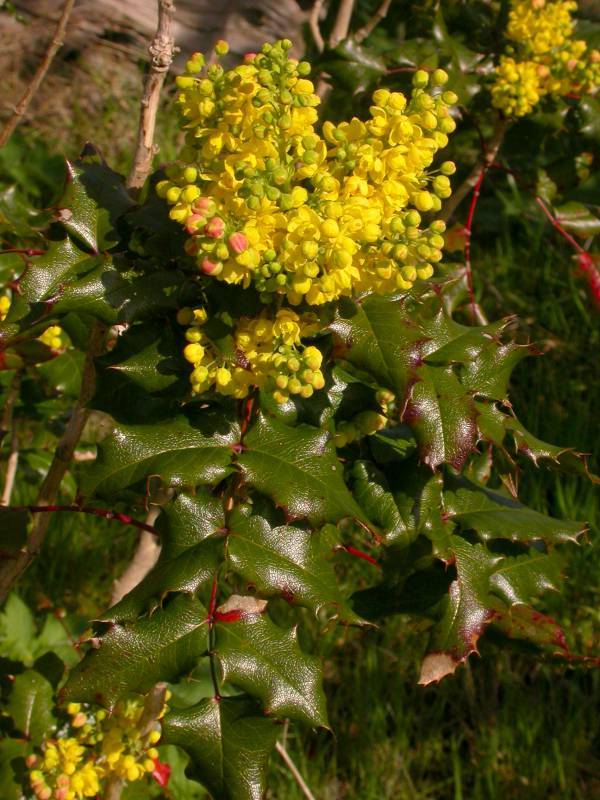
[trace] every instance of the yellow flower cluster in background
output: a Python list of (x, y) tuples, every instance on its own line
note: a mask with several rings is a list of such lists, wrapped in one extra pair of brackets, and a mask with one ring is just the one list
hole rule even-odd
[[(194, 394), (212, 390), (239, 398), (246, 396), (252, 386), (267, 387), (281, 403), (294, 394), (306, 398), (325, 385), (319, 349), (301, 342), (319, 332), (317, 317), (294, 307), (319, 307), (342, 298), (372, 292), (384, 294), (409, 290), (416, 280), (429, 278), (442, 257), (444, 222), (434, 220), (424, 225), (421, 214), (437, 212), (451, 192), (449, 176), (456, 170), (452, 161), (433, 169), (433, 161), (455, 127), (449, 108), (458, 98), (442, 88), (449, 77), (441, 70), (415, 72), (411, 97), (382, 88), (375, 91), (369, 119), (317, 126), (319, 100), (309, 79), (310, 65), (287, 57), (291, 42), (284, 40), (247, 56), (243, 64), (226, 71), (217, 63), (206, 68), (202, 54), (195, 54), (187, 64), (187, 72), (177, 79), (179, 112), (186, 137), (180, 160), (167, 170), (167, 178), (157, 184), (157, 193), (171, 205), (170, 215), (187, 230), (186, 253), (195, 258), (200, 274), (223, 282), (257, 290), (262, 302), (279, 310), (236, 322), (228, 348), (211, 341), (204, 327), (206, 310), (181, 309), (179, 322), (189, 326), (184, 357), (194, 366), (190, 378)], [(217, 58), (228, 50), (222, 41), (214, 48)]]
[(6, 317), (10, 308), (11, 302), (9, 297), (5, 295), (0, 295), (0, 321), (3, 321)]
[(562, 96), (570, 93), (583, 94), (592, 94), (597, 91), (600, 80), (600, 50), (588, 50), (585, 41), (573, 39), (574, 23), (571, 15), (577, 8), (577, 3), (570, 0), (512, 0), (506, 36), (515, 44), (507, 48), (507, 54), (501, 57), (492, 91), (492, 104), (508, 116), (524, 116), (530, 113), (545, 95)]
[(140, 738), (139, 723), (143, 710), (143, 704), (136, 700), (120, 701), (109, 716), (105, 710), (94, 710), (77, 703), (68, 704), (67, 710), (70, 717), (69, 724), (59, 732), (58, 737), (44, 741), (41, 755), (32, 755), (27, 760), (30, 784), (37, 800), (78, 800), (98, 796), (106, 780), (116, 778), (128, 782), (135, 782), (154, 771), (158, 752), (154, 746), (160, 738), (160, 730), (154, 730), (144, 739)]
[(441, 257), (443, 223), (421, 228), (421, 212), (437, 212), (450, 193), (451, 161), (433, 171), (431, 162), (456, 126), (448, 109), (457, 96), (441, 88), (448, 78), (442, 70), (415, 72), (412, 98), (382, 89), (375, 91), (369, 120), (355, 119), (338, 125), (326, 122), (321, 133), (316, 132), (318, 97), (309, 78), (310, 65), (288, 58), (289, 41), (282, 41), (250, 56), (245, 63), (225, 72), (218, 63), (203, 70), (204, 58), (198, 53), (187, 64), (187, 73), (178, 78), (178, 105), (187, 140), (178, 164), (169, 169), (167, 179), (159, 183), (156, 191), (172, 205), (171, 215), (190, 233), (186, 251), (196, 258), (200, 271), (228, 283), (257, 287), (266, 303), (279, 294), (291, 305), (320, 305), (345, 296), (371, 291), (385, 293), (409, 289), (417, 278), (428, 278)]
[(52, 350), (57, 351), (64, 349), (67, 345), (65, 334), (60, 326), (50, 326), (38, 337), (39, 341), (46, 345)]

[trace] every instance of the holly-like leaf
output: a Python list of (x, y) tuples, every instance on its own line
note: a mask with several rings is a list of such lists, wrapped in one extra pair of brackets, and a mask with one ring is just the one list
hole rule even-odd
[(81, 350), (69, 349), (58, 356), (38, 366), (37, 371), (48, 383), (56, 391), (69, 397), (78, 397), (80, 392), (81, 379), (85, 357)]
[(482, 539), (504, 538), (515, 541), (530, 542), (538, 539), (553, 544), (576, 540), (586, 529), (585, 524), (567, 520), (558, 520), (529, 508), (507, 494), (477, 486), (463, 478), (448, 482), (448, 487), (444, 494), (445, 516), (464, 530), (474, 529)]
[(16, 676), (12, 688), (7, 707), (7, 711), (13, 719), (14, 726), (27, 738), (37, 745), (41, 744), (43, 739), (52, 729), (56, 723), (53, 713), (54, 702), (52, 685), (46, 678), (34, 669), (30, 669)]
[(211, 536), (194, 547), (190, 548), (174, 559), (160, 558), (155, 566), (138, 585), (133, 588), (121, 601), (111, 608), (100, 618), (104, 621), (122, 621), (132, 620), (144, 613), (153, 613), (169, 593), (177, 592), (195, 595), (200, 587), (214, 577), (223, 558), (224, 536)]
[(224, 530), (225, 520), (222, 500), (210, 493), (206, 487), (198, 487), (193, 494), (185, 492), (180, 492), (175, 499), (164, 508), (156, 523), (156, 527), (160, 534), (161, 544), (161, 558), (172, 560), (190, 548), (196, 545), (219, 530)]
[(291, 519), (305, 517), (315, 526), (323, 522), (334, 522), (347, 517), (356, 517), (364, 521), (365, 517), (343, 481), (343, 470), (327, 432), (305, 425), (293, 428), (261, 414), (244, 439), (244, 450), (238, 462), (244, 476), (248, 483), (262, 493), (272, 498), (277, 505), (283, 507)]
[(167, 422), (152, 425), (116, 426), (110, 436), (101, 443), (97, 461), (82, 473), (82, 489), (85, 494), (97, 493), (111, 495), (152, 475), (160, 476), (164, 483), (172, 487), (193, 486), (201, 484), (216, 484), (231, 472), (232, 448), (239, 438), (239, 427), (223, 413), (206, 409), (196, 417), (179, 417)]
[(557, 590), (560, 579), (560, 565), (556, 556), (533, 550), (530, 553), (515, 557), (506, 557), (495, 570), (490, 582), (491, 590), (500, 597), (510, 606), (518, 604), (526, 605), (534, 598), (549, 590)]
[(87, 159), (75, 162), (66, 161), (67, 177), (65, 191), (60, 202), (59, 218), (65, 228), (89, 249), (96, 253), (114, 246), (118, 238), (113, 229), (116, 220), (134, 205), (124, 185), (123, 178), (103, 163)]
[(208, 630), (206, 610), (199, 601), (188, 595), (178, 595), (164, 609), (158, 610), (150, 617), (123, 624), (111, 623), (106, 634), (99, 639), (92, 641), (92, 648), (71, 673), (62, 693), (65, 700), (97, 703), (111, 709), (120, 698), (130, 692), (146, 693), (156, 682), (174, 680), (181, 674), (191, 671), (208, 649)]
[(494, 617), (494, 610), (490, 606), (489, 583), (492, 572), (501, 557), (493, 555), (481, 545), (471, 545), (458, 537), (451, 537), (451, 541), (457, 576), (451, 584), (441, 619), (432, 630), (428, 653), (423, 661), (419, 683), (423, 685), (438, 681), (455, 671), (456, 667), (472, 653), (477, 651), (477, 642), (485, 628)]
[(315, 531), (289, 526), (271, 528), (267, 520), (258, 516), (245, 516), (238, 512), (230, 518), (227, 545), (228, 559), (232, 569), (245, 579), (263, 597), (283, 596), (288, 602), (309, 608), (315, 612), (325, 608), (343, 622), (355, 624), (361, 620), (349, 607), (340, 591), (331, 560), (333, 548), (338, 542), (337, 531), (331, 526)]
[(274, 624), (265, 614), (266, 602), (247, 597), (232, 595), (225, 604), (219, 607), (216, 614), (216, 638), (214, 650), (219, 660), (224, 680), (258, 698), (263, 704), (265, 713), (284, 718), (295, 719), (316, 727), (328, 727), (325, 697), (322, 686), (322, 669), (319, 659), (302, 652), (298, 644), (296, 628), (285, 630)]
[(205, 786), (215, 799), (222, 800), (260, 800), (264, 796), (266, 769), (269, 755), (275, 744), (278, 732), (276, 722), (265, 717), (255, 703), (245, 696), (227, 698), (208, 698), (189, 709), (170, 712), (162, 721), (162, 742), (177, 745), (187, 752), (191, 759), (188, 772)]
[(368, 297), (361, 304), (343, 303), (331, 328), (345, 349), (340, 349), (341, 356), (356, 368), (369, 374), (380, 385), (392, 390), (397, 396), (396, 403), (402, 410), (402, 421), (411, 427), (418, 444), (421, 460), (434, 469), (446, 462), (460, 470), (474, 449), (480, 434), (478, 424), (481, 411), (475, 397), (505, 400), (510, 372), (518, 362), (530, 352), (530, 348), (502, 342), (501, 335), (510, 320), (479, 327), (468, 327), (452, 321), (443, 290), (441, 295), (421, 298)]

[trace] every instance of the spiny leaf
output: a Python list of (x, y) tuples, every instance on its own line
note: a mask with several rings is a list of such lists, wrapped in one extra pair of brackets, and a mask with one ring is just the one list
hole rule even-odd
[(337, 458), (335, 449), (326, 432), (307, 425), (292, 428), (276, 420), (270, 419), (261, 414), (244, 439), (244, 451), (241, 455), (238, 463), (248, 483), (271, 498), (280, 506), (284, 507), (290, 518), (306, 517), (314, 526), (326, 521), (335, 522), (346, 517), (354, 517), (364, 520), (364, 515), (347, 488), (342, 477), (343, 469)]
[(205, 487), (198, 487), (193, 494), (185, 492), (180, 492), (175, 499), (166, 506), (159, 517), (156, 526), (161, 538), (161, 557), (171, 560), (216, 532), (223, 529), (225, 524), (225, 519), (222, 501), (214, 495)]
[(291, 603), (304, 606), (316, 612), (325, 607), (341, 621), (354, 624), (359, 623), (360, 619), (349, 607), (340, 591), (331, 561), (334, 545), (338, 543), (336, 530), (331, 526), (318, 531), (311, 531), (289, 526), (272, 528), (264, 518), (257, 516), (245, 516), (238, 512), (230, 519), (227, 543), (228, 557), (231, 568), (257, 589), (260, 596), (269, 597), (282, 596)]
[(447, 481), (447, 489), (444, 494), (445, 516), (464, 530), (474, 529), (482, 539), (504, 538), (516, 541), (529, 542), (540, 539), (553, 544), (576, 540), (584, 531), (586, 527), (583, 523), (555, 519), (529, 508), (507, 494), (477, 486), (464, 479), (456, 479)]
[(216, 573), (223, 558), (224, 536), (210, 536), (195, 547), (190, 548), (173, 560), (161, 558), (148, 575), (118, 603), (107, 611), (101, 618), (104, 621), (122, 621), (132, 620), (144, 613), (152, 614), (169, 593), (177, 592), (195, 595), (200, 587), (211, 579)]
[(450, 586), (441, 620), (433, 628), (429, 645), (429, 652), (423, 661), (419, 683), (424, 685), (441, 680), (445, 675), (450, 674), (472, 653), (477, 651), (477, 642), (484, 629), (492, 620), (494, 612), (489, 603), (489, 583), (490, 577), (500, 557), (492, 555), (481, 545), (471, 545), (458, 537), (451, 537), (452, 549), (454, 556), (457, 576)]
[(491, 590), (500, 597), (510, 606), (517, 604), (527, 604), (534, 598), (548, 590), (557, 590), (560, 579), (560, 564), (555, 556), (533, 550), (529, 553), (521, 556), (504, 558), (491, 577)]
[(111, 435), (100, 444), (98, 460), (88, 469), (82, 472), (82, 490), (86, 495), (93, 492), (109, 495), (153, 475), (157, 475), (169, 486), (194, 486), (200, 484), (215, 484), (231, 473), (232, 445), (239, 439), (239, 427), (222, 412), (206, 409), (196, 417), (179, 417), (167, 422), (152, 425), (116, 426)]
[(207, 612), (199, 601), (187, 595), (178, 595), (165, 608), (157, 611), (150, 617), (126, 624), (111, 624), (106, 634), (101, 637), (79, 665), (72, 670), (63, 692), (64, 700), (96, 703), (112, 708), (121, 697), (132, 691), (143, 693), (147, 691), (158, 681), (172, 680), (194, 668), (203, 654), (207, 653)]
[(527, 641), (543, 649), (549, 649), (556, 652), (568, 653), (568, 648), (563, 630), (557, 622), (550, 617), (535, 610), (528, 605), (516, 604), (496, 616), (493, 621), (493, 626), (510, 638)]
[(54, 702), (52, 684), (36, 670), (30, 669), (16, 676), (12, 688), (7, 707), (7, 711), (10, 715), (16, 728), (36, 745), (40, 745), (44, 737), (48, 734), (56, 723), (53, 713)]
[(402, 419), (413, 427), (420, 449), (422, 461), (433, 469), (444, 463), (448, 463), (457, 469), (461, 468), (474, 448), (477, 440), (476, 409), (472, 397), (467, 394), (451, 368), (433, 368), (425, 366), (419, 370), (419, 380), (414, 386), (405, 407)]
[(125, 188), (122, 177), (113, 171), (105, 164), (89, 160), (73, 162), (66, 161), (67, 171), (67, 180), (64, 194), (60, 202), (60, 219), (64, 227), (87, 247), (96, 253), (114, 246), (117, 240), (113, 227), (117, 219), (134, 205)]
[(278, 732), (275, 722), (265, 717), (255, 703), (246, 696), (227, 698), (208, 698), (189, 709), (170, 712), (162, 721), (163, 743), (179, 746), (189, 754), (191, 761), (188, 771), (206, 787), (216, 800), (260, 800), (264, 796), (266, 769), (269, 755), (275, 744)]
[(264, 614), (265, 602), (233, 595), (217, 612), (215, 652), (221, 665), (224, 680), (258, 698), (264, 705), (266, 713), (285, 718), (295, 719), (317, 727), (328, 727), (326, 703), (322, 685), (321, 665), (319, 659), (301, 652), (295, 628), (285, 630), (277, 626)]

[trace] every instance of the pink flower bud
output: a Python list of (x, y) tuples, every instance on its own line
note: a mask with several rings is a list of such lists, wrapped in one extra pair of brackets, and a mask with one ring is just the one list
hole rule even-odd
[(187, 232), (191, 235), (195, 234), (199, 232), (199, 223), (205, 222), (205, 218), (199, 214), (193, 213), (187, 218), (186, 223), (186, 228)]
[(247, 237), (244, 233), (240, 232), (236, 232), (229, 237), (228, 243), (232, 250), (237, 254), (241, 253), (248, 249), (249, 243)]
[(223, 220), (219, 217), (213, 217), (206, 225), (204, 229), (205, 235), (211, 238), (220, 238), (223, 234), (225, 226)]
[(253, 52), (249, 52), (244, 55), (244, 62), (248, 63), (254, 60), (257, 54), (258, 53)]
[(212, 201), (210, 197), (204, 197), (202, 196), (194, 202), (192, 206), (192, 210), (194, 213), (203, 214), (208, 210)]
[(223, 268), (223, 264), (220, 262), (212, 262), (209, 258), (205, 257), (202, 262), (201, 267), (202, 271), (207, 275), (216, 276), (221, 272)]

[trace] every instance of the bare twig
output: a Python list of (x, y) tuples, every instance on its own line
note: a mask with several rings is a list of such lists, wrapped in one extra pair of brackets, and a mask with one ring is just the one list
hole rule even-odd
[(354, 35), (354, 40), (359, 43), (365, 40), (372, 32), (379, 23), (387, 16), (392, 0), (383, 0), (383, 1), (377, 10), (364, 26), (359, 29)]
[(508, 122), (505, 118), (498, 118), (492, 137), (488, 143), (480, 161), (475, 165), (469, 175), (459, 187), (455, 190), (450, 198), (445, 203), (439, 216), (439, 218), (446, 222), (450, 219), (460, 204), (469, 194), (489, 169), (495, 160), (507, 130)]
[(153, 506), (147, 515), (142, 532), (140, 536), (136, 550), (132, 559), (121, 576), (114, 581), (112, 591), (110, 605), (115, 605), (145, 577), (155, 565), (160, 553), (161, 547), (156, 534), (150, 531), (162, 509), (158, 506)]
[(282, 743), (278, 741), (276, 744), (276, 749), (279, 754), (291, 773), (298, 786), (307, 800), (315, 800), (315, 798), (302, 776), (288, 752)]
[(337, 17), (330, 35), (329, 42), (330, 48), (334, 48), (348, 36), (355, 0), (341, 0), (338, 10)]
[(319, 23), (321, 12), (324, 6), (325, 0), (316, 0), (310, 12), (308, 22), (312, 37), (319, 52), (323, 52), (325, 45), (323, 37), (321, 33)]
[(0, 506), (8, 506), (10, 503), (16, 475), (19, 457), (18, 440), (18, 434), (16, 424), (13, 422), (9, 455), (7, 460), (4, 484), (2, 495), (0, 499)]
[(127, 181), (128, 189), (140, 190), (151, 170), (153, 157), (155, 153), (154, 138), (157, 113), (161, 90), (173, 59), (174, 48), (173, 22), (175, 10), (173, 0), (158, 0), (158, 24), (156, 34), (149, 48), (151, 59), (143, 90), (135, 156)]
[(72, 505), (44, 505), (38, 506), (34, 505), (12, 506), (11, 511), (26, 511), (33, 514), (42, 513), (71, 512), (88, 514), (100, 517), (112, 521), (119, 522), (126, 525), (130, 525), (150, 534), (156, 535), (156, 530), (147, 522), (141, 522), (125, 514), (106, 509), (88, 507), (71, 504)]
[(53, 37), (47, 48), (46, 52), (31, 81), (15, 107), (13, 113), (0, 132), (0, 148), (3, 148), (26, 113), (34, 96), (38, 90), (56, 54), (63, 44), (64, 37), (70, 15), (76, 0), (66, 0), (64, 7)]
[[(80, 395), (64, 433), (56, 448), (52, 462), (40, 489), (37, 500), (37, 506), (53, 505), (59, 491), (64, 476), (71, 462), (74, 451), (83, 430), (88, 414), (86, 406), (93, 394), (95, 385), (94, 357), (100, 353), (104, 342), (104, 328), (97, 323), (91, 333), (82, 376)], [(43, 543), (50, 520), (50, 514), (41, 514), (34, 519), (26, 544), (14, 558), (8, 558), (0, 563), (0, 604), (4, 601), (15, 583), (39, 552)]]

